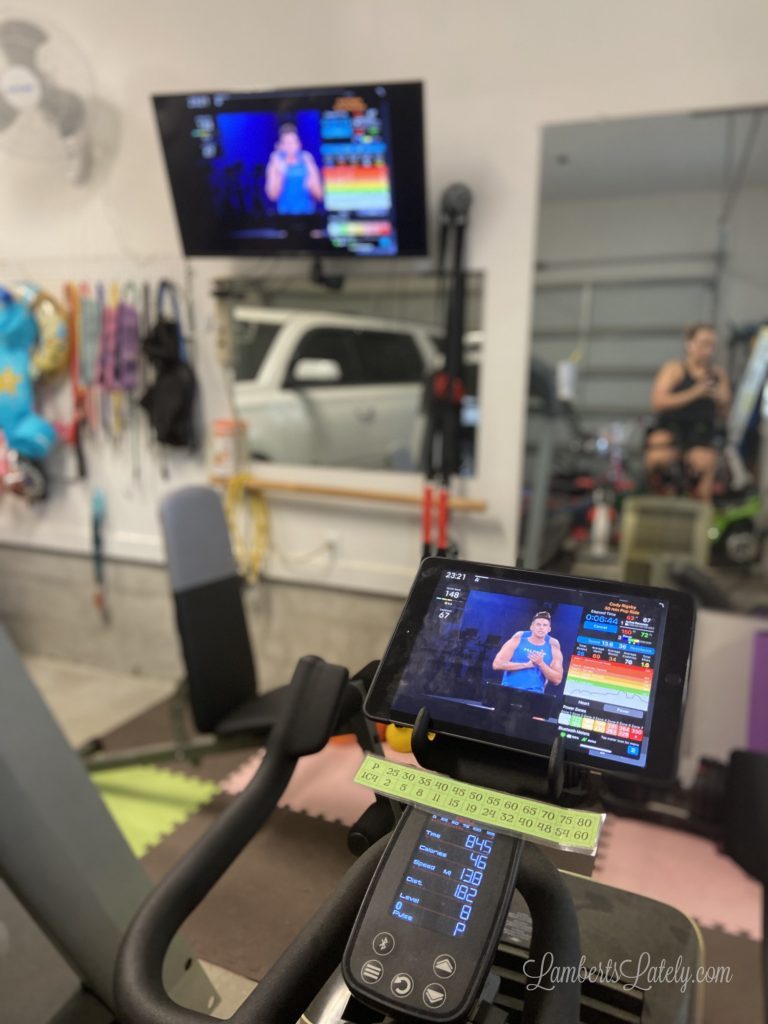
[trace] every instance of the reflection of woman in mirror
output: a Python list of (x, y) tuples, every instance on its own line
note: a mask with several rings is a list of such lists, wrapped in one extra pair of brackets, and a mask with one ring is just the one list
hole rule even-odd
[(547, 611), (536, 612), (529, 630), (516, 632), (499, 650), (493, 661), (493, 669), (504, 672), (501, 685), (531, 692), (543, 693), (546, 683), (558, 685), (562, 682), (564, 669), (562, 650), (559, 641), (550, 636), (551, 628), (551, 614)]
[(278, 215), (306, 215), (315, 213), (317, 205), (324, 198), (320, 173), (313, 155), (302, 148), (302, 144), (295, 125), (285, 122), (280, 128), (278, 138), (268, 162), (265, 177), (265, 191), (268, 198), (276, 204)]
[(715, 443), (720, 423), (727, 415), (731, 399), (731, 389), (727, 374), (721, 367), (715, 366), (713, 360), (717, 337), (711, 325), (697, 322), (684, 331), (685, 347), (685, 360), (667, 362), (658, 371), (653, 384), (651, 403), (657, 419), (647, 438), (644, 468), (651, 475), (670, 469), (681, 459), (686, 470), (695, 479), (694, 496), (708, 501), (712, 496), (717, 460)]

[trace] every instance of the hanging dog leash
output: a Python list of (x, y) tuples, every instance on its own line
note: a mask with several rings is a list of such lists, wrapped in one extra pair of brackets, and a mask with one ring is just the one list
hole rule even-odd
[(93, 294), (88, 285), (83, 285), (80, 290), (79, 305), (80, 312), (79, 327), (80, 345), (79, 378), (85, 392), (85, 404), (86, 422), (94, 433), (98, 426), (98, 396), (97, 387), (99, 367), (99, 351), (101, 332), (101, 286), (97, 285)]
[(81, 296), (76, 284), (68, 283), (64, 286), (67, 308), (69, 344), (69, 370), (73, 412), (71, 423), (67, 431), (67, 439), (74, 447), (77, 463), (78, 477), (83, 480), (87, 474), (87, 468), (84, 451), (82, 434), (87, 414), (87, 393), (81, 381), (81, 351), (82, 327)]

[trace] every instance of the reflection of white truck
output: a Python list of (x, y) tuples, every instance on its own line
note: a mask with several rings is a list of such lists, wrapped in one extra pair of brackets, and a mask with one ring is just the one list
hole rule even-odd
[(422, 407), (424, 380), (442, 362), (429, 327), (384, 319), (324, 312), (237, 306), (233, 311), (233, 335), (236, 415), (246, 423), (249, 457), (292, 463), (413, 469), (413, 435), (415, 422)]

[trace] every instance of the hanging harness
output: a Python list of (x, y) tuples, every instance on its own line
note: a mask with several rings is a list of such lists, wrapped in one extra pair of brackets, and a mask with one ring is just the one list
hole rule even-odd
[[(197, 384), (195, 374), (187, 358), (180, 322), (178, 298), (173, 284), (163, 280), (159, 285), (157, 297), (158, 320), (143, 339), (143, 352), (155, 371), (155, 377), (143, 396), (140, 403), (147, 413), (158, 442), (165, 445), (194, 449), (197, 445), (194, 412)], [(162, 310), (165, 299), (171, 302), (172, 316), (167, 318)]]

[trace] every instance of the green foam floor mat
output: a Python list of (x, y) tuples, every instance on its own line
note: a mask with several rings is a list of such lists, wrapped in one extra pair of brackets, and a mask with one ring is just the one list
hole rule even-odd
[(220, 792), (218, 784), (152, 766), (138, 765), (92, 772), (90, 777), (135, 856), (140, 857), (176, 829)]

